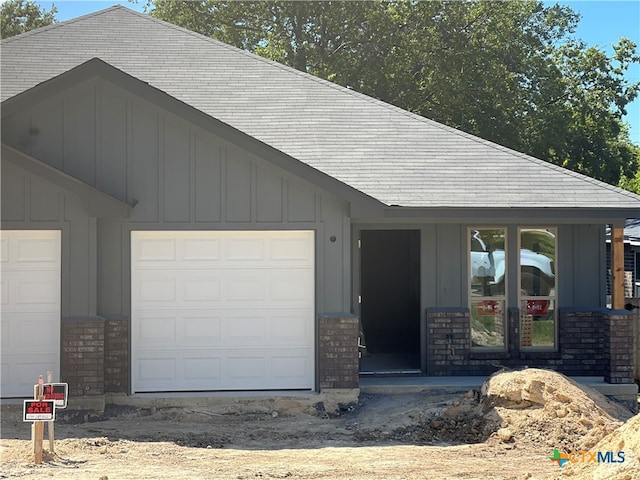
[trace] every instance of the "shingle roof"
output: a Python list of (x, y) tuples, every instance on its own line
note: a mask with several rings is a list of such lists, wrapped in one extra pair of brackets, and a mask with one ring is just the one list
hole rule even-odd
[(218, 119), (386, 204), (413, 207), (519, 207), (640, 209), (640, 197), (595, 180), (442, 125), (385, 103), (162, 21), (117, 6), (99, 12), (7, 39), (2, 41), (1, 95), (3, 101), (96, 57), (207, 114)]

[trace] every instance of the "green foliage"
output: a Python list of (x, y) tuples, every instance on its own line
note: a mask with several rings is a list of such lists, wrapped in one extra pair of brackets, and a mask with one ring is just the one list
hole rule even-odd
[(50, 25), (56, 22), (55, 15), (58, 11), (54, 4), (49, 12), (36, 4), (36, 2), (29, 0), (7, 0), (0, 5), (0, 15), (1, 29), (0, 34), (1, 38), (6, 38), (38, 28)]
[(631, 185), (640, 164), (638, 148), (630, 142), (627, 128), (622, 121), (626, 106), (638, 96), (639, 84), (629, 84), (623, 76), (631, 64), (640, 62), (636, 44), (627, 39), (621, 38), (612, 57), (571, 37), (580, 18), (570, 7), (557, 5), (546, 7), (538, 0), (516, 0), (505, 2), (490, 0), (441, 1), (251, 2), (180, 1), (158, 0), (148, 4), (152, 15), (380, 99), (429, 118), (514, 149), (591, 176), (612, 184)]
[[(640, 166), (639, 164), (635, 176), (627, 175), (623, 175), (620, 181), (618, 186), (622, 188), (630, 191), (640, 195)], [(636, 151), (631, 155), (638, 161), (640, 161), (640, 146), (634, 145), (631, 147)]]

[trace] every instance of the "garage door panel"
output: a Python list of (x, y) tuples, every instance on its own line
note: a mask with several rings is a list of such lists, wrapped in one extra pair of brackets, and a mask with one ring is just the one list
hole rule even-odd
[(141, 355), (136, 365), (137, 371), (137, 376), (141, 385), (151, 385), (155, 386), (160, 384), (167, 385), (176, 381), (177, 361), (176, 356), (160, 357), (155, 352), (151, 358), (145, 358), (144, 354)]
[(3, 312), (18, 311), (32, 311), (34, 307), (38, 310), (52, 311), (57, 310), (60, 300), (60, 290), (59, 271), (40, 270), (6, 269), (3, 266), (2, 295)]
[(157, 347), (184, 347), (206, 345), (213, 347), (227, 346), (262, 346), (266, 344), (287, 346), (292, 344), (312, 347), (312, 324), (300, 320), (313, 317), (313, 311), (309, 309), (293, 309), (275, 309), (267, 311), (256, 309), (249, 315), (239, 315), (232, 309), (199, 310), (195, 311), (179, 309), (162, 309), (138, 311), (136, 326), (133, 333), (135, 343), (142, 347), (153, 345)]
[(1, 305), (5, 308), (7, 308), (9, 304), (9, 282), (3, 274), (3, 278), (0, 282), (0, 305)]
[(48, 371), (57, 371), (54, 367), (58, 366), (58, 358), (57, 354), (47, 355), (42, 355), (31, 360), (25, 360), (23, 355), (3, 355), (2, 372), (2, 397), (14, 397), (31, 398), (33, 395), (33, 385), (37, 384), (39, 376), (44, 374)]
[(137, 261), (142, 264), (176, 262), (176, 240), (172, 238), (137, 238), (135, 246), (138, 252), (137, 257)]
[(274, 238), (270, 240), (269, 250), (271, 259), (277, 261), (281, 265), (285, 262), (294, 264), (301, 262), (312, 262), (314, 257), (314, 253), (312, 248), (310, 248), (309, 242), (305, 241), (305, 238), (301, 237), (302, 238)]
[(298, 318), (311, 316), (313, 312), (297, 313), (291, 312), (281, 313), (277, 312), (273, 314), (270, 324), (270, 336), (272, 343), (281, 344), (288, 344), (294, 342), (303, 343), (312, 337), (311, 326), (304, 322), (300, 322)]
[[(9, 261), (9, 239), (7, 238), (4, 238), (0, 239), (0, 261), (2, 264), (7, 264)], [(5, 265), (3, 265), (3, 268), (6, 268)]]
[(216, 277), (210, 276), (205, 277), (195, 274), (196, 278), (189, 278), (185, 279), (182, 285), (182, 299), (186, 302), (190, 303), (197, 302), (215, 303), (220, 301), (221, 295), (221, 279)]
[(138, 281), (134, 287), (134, 295), (138, 300), (138, 305), (151, 307), (158, 302), (169, 303), (187, 308), (198, 306), (210, 306), (218, 308), (232, 307), (236, 309), (239, 302), (259, 303), (262, 307), (267, 301), (269, 307), (276, 308), (280, 305), (308, 305), (313, 302), (314, 294), (313, 285), (309, 278), (309, 267), (305, 270), (300, 269), (238, 270), (231, 269), (199, 270), (185, 271), (180, 269), (144, 270), (145, 278)]
[(35, 262), (41, 265), (50, 265), (57, 266), (59, 262), (59, 253), (57, 239), (53, 238), (34, 238), (25, 235), (19, 238), (17, 242), (12, 243), (12, 246), (15, 245), (15, 261), (22, 266), (26, 263), (31, 263)]
[(251, 352), (237, 352), (230, 354), (226, 357), (225, 365), (228, 378), (234, 380), (253, 380), (250, 384), (259, 385), (266, 375), (266, 360), (265, 356), (260, 355), (256, 352)]
[(3, 397), (22, 397), (32, 395), (33, 385), (37, 378), (48, 371), (58, 372), (60, 352), (60, 311), (61, 231), (41, 230), (22, 231), (3, 230), (0, 234), (2, 269), (2, 284), (0, 288), (1, 308), (0, 316), (2, 380), (1, 391)]
[(215, 313), (208, 315), (201, 315), (187, 314), (183, 315), (183, 337), (186, 345), (194, 345), (205, 344), (213, 346), (220, 344), (222, 337), (222, 318)]
[(202, 238), (200, 239), (184, 239), (182, 243), (181, 254), (181, 259), (189, 262), (193, 261), (200, 262), (200, 261), (217, 262), (221, 259), (221, 239), (210, 239)]
[(172, 278), (150, 278), (139, 282), (137, 292), (137, 298), (142, 302), (154, 304), (158, 302), (173, 302), (177, 299), (176, 290), (176, 279)]
[(236, 274), (226, 279), (223, 286), (223, 297), (226, 302), (244, 302), (263, 303), (266, 299), (266, 293), (267, 289), (266, 280), (264, 276), (256, 274), (256, 276), (244, 275), (238, 275)]
[(3, 338), (2, 343), (6, 353), (20, 353), (26, 348), (33, 353), (37, 358), (40, 354), (55, 353), (59, 352), (59, 317), (51, 313), (21, 313), (17, 314), (12, 314), (12, 321), (7, 323), (5, 328), (3, 328)]
[(180, 309), (168, 309), (164, 310), (138, 311), (136, 325), (134, 329), (134, 342), (142, 348), (149, 346), (164, 347), (186, 347), (200, 344), (215, 345), (220, 343), (222, 339), (221, 329), (222, 321), (221, 317), (215, 312), (187, 311)]
[[(58, 305), (60, 296), (59, 285), (56, 278), (57, 275), (43, 275), (37, 280), (21, 278), (14, 283), (15, 301), (15, 306), (25, 306), (28, 308), (34, 305), (47, 305), (54, 306)], [(19, 276), (23, 277), (25, 272), (20, 272)]]
[(252, 316), (236, 316), (227, 318), (225, 323), (228, 330), (228, 339), (230, 344), (237, 344), (256, 345), (266, 343), (266, 315), (259, 315), (255, 312)]
[(292, 349), (285, 351), (274, 349), (242, 350), (225, 348), (217, 350), (193, 350), (186, 353), (179, 351), (169, 351), (165, 357), (157, 357), (154, 352), (141, 351), (138, 366), (138, 392), (175, 391), (176, 384), (180, 385), (182, 391), (213, 390), (300, 389), (313, 389), (312, 375), (313, 363), (305, 349)]
[(307, 272), (294, 270), (295, 271), (282, 272), (275, 278), (269, 282), (269, 299), (273, 302), (286, 302), (287, 305), (296, 304), (308, 304), (313, 297), (314, 293), (308, 281), (305, 281), (307, 277)]
[(235, 238), (231, 237), (224, 238), (222, 246), (223, 260), (228, 262), (244, 264), (249, 263), (257, 263), (262, 264), (266, 259), (266, 239), (257, 237), (255, 238), (242, 238), (243, 236), (239, 235)]
[(176, 327), (178, 320), (178, 315), (171, 315), (167, 313), (162, 313), (149, 318), (141, 318), (137, 325), (135, 338), (141, 347), (148, 345), (157, 345), (172, 346), (177, 343)]
[(208, 386), (219, 382), (221, 377), (221, 370), (222, 360), (220, 357), (200, 356), (191, 356), (183, 358), (184, 372), (184, 379), (188, 382), (200, 384), (204, 389), (209, 388)]
[(296, 378), (302, 379), (308, 376), (309, 372), (312, 367), (307, 356), (293, 353), (277, 355), (272, 357), (272, 368), (274, 378), (285, 380), (285, 379)]
[[(313, 232), (288, 231), (280, 232), (236, 232), (132, 232), (132, 315), (134, 343), (132, 353), (134, 391), (229, 390), (313, 388), (314, 368), (314, 261)], [(174, 244), (170, 246), (166, 239), (174, 239)]]

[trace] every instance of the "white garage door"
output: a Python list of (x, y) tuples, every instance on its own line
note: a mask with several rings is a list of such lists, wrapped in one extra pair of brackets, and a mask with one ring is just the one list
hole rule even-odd
[(132, 235), (132, 382), (133, 392), (174, 391), (302, 389), (314, 389), (314, 236), (312, 231), (159, 231), (134, 231)]
[(1, 336), (1, 397), (17, 397), (28, 398), (33, 395), (33, 386), (38, 380), (38, 375), (46, 375), (47, 371), (53, 371), (57, 378), (59, 374), (60, 337), (61, 231), (16, 231), (7, 230), (0, 232), (1, 254), (1, 310), (0, 314)]

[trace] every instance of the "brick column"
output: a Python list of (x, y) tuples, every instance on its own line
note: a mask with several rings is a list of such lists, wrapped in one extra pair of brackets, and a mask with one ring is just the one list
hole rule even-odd
[(71, 317), (63, 319), (62, 326), (62, 341), (61, 380), (69, 384), (69, 396), (96, 395), (104, 395), (104, 365), (105, 321), (100, 317), (83, 317), (79, 318)]
[(598, 309), (588, 309), (578, 310), (567, 308), (561, 308), (559, 314), (559, 331), (560, 351), (562, 362), (560, 368), (561, 372), (567, 375), (605, 375), (607, 361), (605, 357), (605, 313)]
[(634, 366), (633, 337), (633, 328), (632, 317), (628, 312), (617, 310), (613, 310), (604, 314), (604, 354), (606, 363), (606, 367), (604, 378), (605, 382), (615, 384), (625, 384), (634, 382), (633, 375)]
[(359, 321), (358, 317), (351, 314), (324, 314), (319, 316), (319, 335), (318, 350), (319, 366), (318, 370), (320, 390), (336, 388), (337, 389), (346, 389), (359, 388), (359, 356), (358, 347)]
[(105, 374), (105, 393), (129, 393), (129, 320), (125, 318), (113, 319), (110, 318), (105, 321), (105, 354), (104, 358)]
[(450, 375), (473, 374), (470, 370), (469, 364), (470, 342), (470, 319), (468, 309), (444, 308), (437, 309), (427, 309), (427, 374), (432, 375)]

